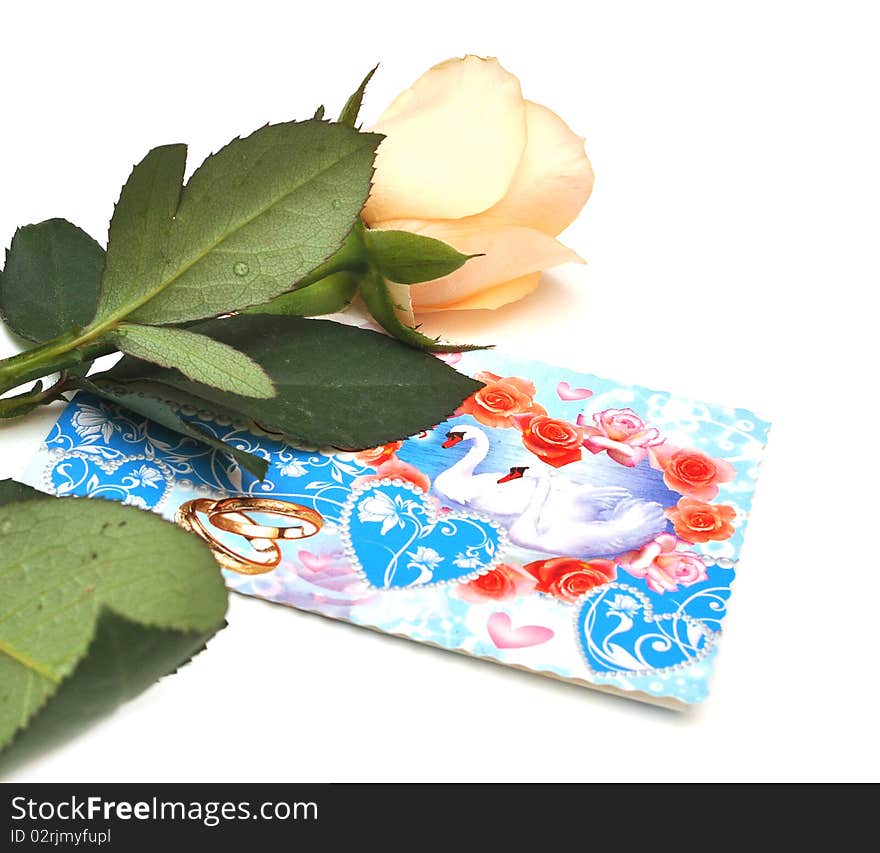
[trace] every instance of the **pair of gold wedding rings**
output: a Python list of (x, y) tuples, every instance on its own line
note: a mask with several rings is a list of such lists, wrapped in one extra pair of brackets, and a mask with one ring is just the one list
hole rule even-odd
[[(203, 498), (187, 501), (178, 508), (175, 519), (178, 524), (199, 536), (208, 543), (221, 566), (238, 573), (251, 575), (269, 572), (279, 565), (282, 555), (278, 542), (313, 537), (323, 527), (323, 518), (319, 512), (298, 504), (271, 498), (235, 497), (217, 500)], [(292, 519), (296, 522), (288, 526), (274, 526), (255, 522), (248, 512), (258, 513)], [(242, 553), (218, 538), (211, 528), (240, 536), (247, 544), (247, 551)], [(207, 524), (202, 520), (201, 515), (207, 516)]]

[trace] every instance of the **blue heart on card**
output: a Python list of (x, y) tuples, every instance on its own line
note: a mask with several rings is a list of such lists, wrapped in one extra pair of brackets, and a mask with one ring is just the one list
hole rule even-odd
[(491, 521), (479, 516), (452, 513), (438, 514), (430, 498), (417, 487), (407, 482), (387, 479), (368, 483), (354, 489), (341, 515), (341, 535), (347, 555), (355, 568), (370, 586), (381, 589), (395, 589), (421, 587), (465, 581), (475, 578), (497, 565), (506, 542), (504, 532)]
[(142, 455), (126, 457), (120, 460), (107, 461), (84, 452), (61, 452), (45, 472), (45, 480), (48, 490), (59, 496), (76, 495), (114, 500), (148, 509), (156, 507), (169, 491), (173, 476), (171, 471), (165, 463)]
[(629, 585), (617, 582), (601, 585), (585, 596), (577, 616), (577, 633), (588, 668), (598, 676), (631, 675), (657, 675), (678, 670), (703, 659), (713, 650), (717, 634), (701, 621), (686, 614), (681, 606), (667, 613), (656, 614), (650, 601), (641, 591)]

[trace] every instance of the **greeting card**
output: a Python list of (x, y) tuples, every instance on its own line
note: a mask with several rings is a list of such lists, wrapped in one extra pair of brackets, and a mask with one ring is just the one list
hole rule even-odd
[(738, 561), (768, 423), (747, 410), (709, 404), (493, 352), (445, 355), (459, 369), (487, 383), (442, 425), (399, 442), (358, 452), (297, 446), (262, 428), (221, 420), (185, 406), (180, 415), (228, 443), (269, 460), (269, 475), (261, 482), (220, 451), (82, 392), (63, 412), (28, 471), (25, 480), (46, 492), (114, 500), (152, 510), (184, 526), (210, 543), (230, 589), (473, 656), (659, 704), (681, 707), (704, 700)]

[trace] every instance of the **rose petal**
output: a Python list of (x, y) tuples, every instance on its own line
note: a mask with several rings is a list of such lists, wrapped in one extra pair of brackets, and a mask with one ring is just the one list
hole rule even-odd
[(368, 223), (394, 218), (411, 217), (442, 219), (469, 216), (487, 210), (504, 197), (520, 163), (526, 143), (526, 109), (518, 79), (503, 68), (495, 58), (467, 57), (449, 60), (430, 69), (392, 103), (372, 130), (386, 135), (377, 153), (373, 190), (362, 215)]
[(578, 461), (582, 460), (582, 449), (580, 447), (557, 454), (535, 453), (543, 461), (555, 468), (559, 468)]
[(661, 595), (666, 591), (672, 592), (677, 591), (677, 584), (660, 571), (654, 571), (649, 574), (647, 578), (647, 584), (651, 590)]
[(668, 473), (664, 475), (664, 480), (669, 487), (674, 491), (684, 494), (706, 501), (714, 500), (718, 496), (719, 488), (717, 485), (710, 485), (702, 487), (697, 487), (672, 477)]
[(421, 314), (450, 310), (489, 310), (498, 308), (526, 297), (537, 288), (541, 278), (541, 273), (534, 273), (489, 288), (474, 295), (439, 307), (425, 307), (419, 306), (415, 309)]
[(519, 415), (515, 415), (511, 417), (511, 420), (517, 429), (524, 432), (528, 427), (531, 421), (536, 417), (537, 413), (530, 413), (532, 412)]
[(568, 262), (584, 262), (577, 254), (553, 238), (535, 229), (511, 226), (490, 226), (474, 230), (461, 223), (445, 221), (429, 222), (421, 220), (394, 220), (376, 224), (376, 228), (404, 230), (441, 240), (465, 254), (484, 254), (466, 262), (461, 268), (443, 278), (410, 287), (414, 311), (494, 307), (523, 297), (536, 288), (541, 270)]
[(595, 429), (585, 425), (584, 430), (585, 436), (583, 445), (589, 448), (594, 447), (603, 450), (621, 447), (621, 443), (613, 440), (602, 434), (597, 431), (591, 431)]
[(655, 542), (660, 546), (661, 552), (666, 553), (673, 552), (677, 548), (678, 540), (674, 535), (667, 533), (662, 533), (655, 538)]
[(731, 463), (726, 460), (715, 457), (713, 461), (716, 467), (717, 472), (717, 482), (724, 483), (729, 482), (735, 479), (737, 474), (736, 469)]
[(636, 467), (647, 455), (647, 450), (640, 448), (634, 448), (627, 445), (622, 445), (621, 447), (609, 449), (608, 454), (609, 458), (618, 463), (627, 467)]
[(657, 556), (663, 551), (658, 541), (653, 541), (644, 546), (639, 552), (629, 552), (635, 555), (629, 559), (628, 563), (630, 568), (639, 571), (643, 571), (652, 565)]
[(673, 454), (680, 449), (677, 447), (666, 443), (651, 448), (649, 452), (650, 461), (652, 466), (657, 469), (662, 470)]
[(534, 397), (536, 393), (536, 388), (533, 382), (527, 379), (511, 376), (504, 379), (505, 382), (510, 384), (522, 393), (530, 397)]
[(658, 441), (659, 437), (659, 429), (650, 427), (633, 434), (627, 439), (627, 443), (637, 446), (644, 446)]
[(489, 210), (478, 216), (487, 224), (520, 225), (537, 229), (551, 236), (557, 236), (576, 218), (590, 197), (594, 180), (593, 170), (584, 150), (584, 139), (574, 133), (560, 117), (544, 106), (526, 100), (527, 143), (521, 161), (506, 195)]

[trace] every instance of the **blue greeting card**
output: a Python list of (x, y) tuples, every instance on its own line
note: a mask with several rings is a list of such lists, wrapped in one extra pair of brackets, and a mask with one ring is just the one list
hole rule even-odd
[(444, 357), (487, 384), (442, 425), (406, 440), (356, 453), (295, 446), (270, 433), (183, 407), (180, 414), (227, 442), (269, 460), (269, 475), (261, 482), (222, 453), (83, 392), (62, 413), (25, 478), (43, 491), (116, 500), (161, 513), (204, 537), (214, 549), (230, 589), (467, 654), (648, 701), (680, 707), (704, 700), (769, 424), (747, 410), (711, 405), (489, 351)]

